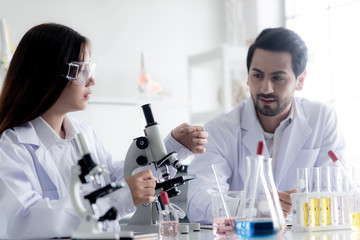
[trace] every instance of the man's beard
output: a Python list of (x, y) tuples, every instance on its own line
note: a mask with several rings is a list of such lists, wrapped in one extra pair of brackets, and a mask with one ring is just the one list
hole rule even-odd
[[(256, 97), (256, 99), (254, 99), (253, 95), (251, 95), (253, 99), (255, 106), (256, 111), (265, 116), (275, 116), (281, 113), (291, 104), (292, 100), (292, 98), (290, 97), (286, 98), (282, 101), (280, 101), (278, 97), (274, 95), (270, 94), (257, 94)], [(259, 104), (260, 98), (269, 98), (274, 99), (277, 106), (273, 109), (269, 106), (265, 105), (262, 109)]]

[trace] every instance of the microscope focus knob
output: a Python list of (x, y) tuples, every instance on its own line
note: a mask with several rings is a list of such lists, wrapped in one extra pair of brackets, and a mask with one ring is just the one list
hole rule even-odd
[(137, 157), (136, 161), (138, 165), (142, 166), (146, 166), (148, 162), (148, 160), (146, 156), (140, 156), (138, 157)]
[(136, 145), (139, 149), (143, 149), (142, 150), (147, 148), (149, 144), (148, 143), (148, 139), (145, 137), (140, 137), (136, 139)]

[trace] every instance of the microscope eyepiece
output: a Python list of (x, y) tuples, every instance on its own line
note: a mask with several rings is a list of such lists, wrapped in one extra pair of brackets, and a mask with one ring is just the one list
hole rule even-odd
[(143, 112), (147, 123), (146, 127), (153, 126), (151, 125), (156, 125), (157, 123), (156, 121), (155, 123), (152, 112), (150, 105), (151, 104), (146, 104), (142, 106)]

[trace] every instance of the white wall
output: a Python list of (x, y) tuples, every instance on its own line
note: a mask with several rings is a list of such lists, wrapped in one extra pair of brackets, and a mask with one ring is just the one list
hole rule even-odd
[(252, 42), (257, 36), (264, 28), (275, 27), (284, 27), (285, 25), (284, 4), (284, 0), (244, 0), (244, 18), (246, 22), (246, 26), (247, 40)]
[[(225, 19), (224, 0), (75, 0), (0, 0), (0, 18), (5, 19), (9, 29), (13, 44), (16, 47), (24, 33), (33, 26), (45, 22), (55, 22), (67, 25), (73, 28), (90, 39), (93, 45), (93, 53), (92, 60), (98, 63), (96, 78), (97, 83), (93, 92), (93, 97), (106, 97), (139, 98), (140, 94), (137, 88), (137, 81), (140, 70), (140, 55), (143, 50), (148, 50), (149, 71), (154, 81), (158, 81), (168, 92), (168, 98), (179, 101), (188, 99), (188, 89), (187, 60), (188, 56), (212, 49), (225, 42)], [(281, 11), (283, 7), (283, 0), (244, 0), (243, 11), (246, 27), (247, 41), (253, 40), (264, 27), (273, 27), (282, 26), (284, 17)]]
[(0, 18), (5, 19), (10, 31), (11, 38), (15, 48), (25, 32), (33, 26), (45, 22), (55, 22), (67, 25), (91, 39), (93, 46), (93, 52), (92, 61), (99, 63), (96, 76), (97, 84), (93, 95), (97, 97), (114, 97), (131, 98), (138, 97), (137, 80), (140, 70), (140, 55), (143, 50), (148, 50), (149, 68), (153, 80), (160, 82), (169, 92), (170, 97), (178, 100), (187, 99), (187, 55), (210, 49), (220, 44), (224, 40), (223, 25), (223, 1), (217, 0), (82, 0), (0, 0)]
[[(141, 110), (140, 105), (144, 103), (153, 103), (155, 119), (160, 122), (163, 136), (174, 127), (190, 118), (189, 113), (186, 108), (190, 108), (188, 92), (188, 56), (196, 54), (216, 48), (225, 42), (225, 17), (224, 0), (0, 0), (0, 18), (5, 20), (9, 28), (12, 44), (16, 47), (24, 33), (35, 25), (47, 22), (54, 22), (68, 25), (91, 40), (93, 47), (92, 61), (97, 63), (96, 85), (93, 89), (92, 99), (97, 99), (105, 97), (113, 99), (121, 98), (120, 103), (107, 105), (92, 103), (87, 111), (72, 114), (78, 118), (91, 124), (115, 158), (124, 158), (128, 145), (134, 137), (138, 137), (143, 128), (144, 121)], [(281, 25), (281, 14), (279, 14), (279, 4), (284, 0), (244, 0), (243, 8), (247, 39), (252, 41), (264, 27), (276, 27)], [(168, 96), (163, 100), (145, 99), (140, 94), (137, 87), (137, 81), (140, 71), (140, 57), (143, 50), (148, 51), (149, 71), (154, 81), (158, 81), (168, 92)], [(195, 90), (200, 93), (207, 91), (208, 81), (204, 85)], [(130, 102), (131, 107), (127, 106), (126, 102)]]
[[(163, 137), (174, 127), (181, 123), (189, 120), (188, 86), (187, 63), (188, 55), (213, 48), (221, 44), (224, 40), (224, 13), (222, 0), (72, 0), (0, 0), (0, 18), (5, 20), (9, 28), (12, 44), (16, 47), (24, 33), (33, 26), (46, 22), (54, 22), (68, 25), (91, 40), (93, 47), (92, 61), (97, 62), (96, 86), (93, 88), (92, 101), (86, 111), (71, 114), (79, 119), (91, 124), (108, 149), (116, 159), (124, 159), (127, 149), (133, 138), (141, 136), (145, 123), (140, 105), (146, 103), (152, 103), (155, 118), (160, 124)], [(169, 93), (164, 102), (158, 99), (145, 99), (140, 94), (137, 87), (137, 81), (140, 71), (140, 57), (143, 50), (148, 51), (149, 71), (154, 81), (158, 81)], [(99, 105), (96, 101), (104, 97), (112, 99), (112, 104), (100, 103)]]

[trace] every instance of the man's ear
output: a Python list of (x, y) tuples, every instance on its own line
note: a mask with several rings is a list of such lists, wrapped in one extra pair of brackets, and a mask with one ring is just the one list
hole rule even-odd
[(296, 81), (296, 88), (294, 89), (298, 90), (302, 90), (303, 88), (303, 86), (307, 72), (308, 71), (304, 70), (303, 73), (301, 73), (298, 77)]

